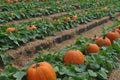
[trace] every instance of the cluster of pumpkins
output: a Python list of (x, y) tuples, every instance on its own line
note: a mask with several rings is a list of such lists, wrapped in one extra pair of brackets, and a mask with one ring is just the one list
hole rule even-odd
[[(11, 3), (11, 0), (5, 0), (5, 3)], [(13, 0), (13, 3), (17, 3), (19, 1), (17, 0)], [(26, 0), (27, 2), (31, 2), (33, 0)], [(46, 0), (39, 0), (40, 2), (44, 2)]]
[[(55, 72), (52, 66), (47, 62), (39, 62), (41, 63), (33, 64), (27, 69), (27, 80), (53, 80), (57, 78), (55, 77), (57, 77)], [(120, 38), (120, 25), (116, 27), (114, 31), (110, 31), (105, 35), (107, 36), (101, 37), (95, 37), (94, 40), (96, 41), (96, 45), (95, 43), (89, 43), (89, 45), (86, 51), (87, 51), (87, 54), (98, 53), (99, 51), (99, 47), (106, 46), (110, 46), (113, 42), (114, 40)], [(64, 61), (65, 65), (74, 64), (80, 65), (78, 64), (84, 64), (85, 60), (84, 55), (80, 50), (68, 50), (65, 54), (63, 58), (63, 63)], [(46, 75), (43, 74), (48, 74)]]
[[(18, 32), (18, 29), (14, 27), (10, 27), (6, 28), (5, 32), (6, 30), (6, 33), (17, 32)], [(34, 25), (29, 25), (28, 27), (27, 25), (27, 30), (33, 30), (38, 28)]]

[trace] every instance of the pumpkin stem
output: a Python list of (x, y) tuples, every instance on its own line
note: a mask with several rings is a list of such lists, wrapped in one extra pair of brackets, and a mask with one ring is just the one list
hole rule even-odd
[(36, 68), (40, 66), (40, 64), (36, 63), (34, 67), (32, 68)]
[(94, 35), (94, 39), (95, 38), (98, 36)]
[(32, 25), (28, 26), (31, 27), (32, 27)]
[(106, 35), (103, 35), (103, 39), (105, 39)]

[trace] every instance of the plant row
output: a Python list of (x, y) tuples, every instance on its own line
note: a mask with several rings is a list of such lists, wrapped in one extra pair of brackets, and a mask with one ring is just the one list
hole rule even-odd
[(71, 1), (71, 0), (68, 2), (63, 1), (65, 0), (57, 1), (51, 0), (53, 1), (46, 1), (43, 3), (35, 1), (33, 2), (26, 3), (24, 2), (16, 4), (5, 4), (1, 6), (0, 7), (0, 11), (11, 11), (18, 10), (22, 9), (22, 10), (36, 8), (42, 8), (54, 6), (58, 5), (62, 5), (67, 4), (65, 5), (70, 4), (76, 3), (74, 2), (76, 1)]
[[(54, 53), (50, 52), (47, 54), (43, 54), (41, 51), (32, 62), (30, 62), (20, 70), (10, 65), (7, 65), (2, 73), (1, 72), (0, 79), (3, 80), (18, 80), (16, 79), (23, 80), (34, 80), (32, 79), (40, 80), (44, 80), (42, 79), (49, 80), (53, 80), (51, 79), (58, 80), (107, 80), (109, 74), (112, 70), (117, 68), (119, 67), (118, 64), (120, 53), (120, 24), (119, 26), (120, 22), (116, 22), (114, 26), (105, 28), (103, 31), (103, 34), (104, 36), (96, 36), (96, 37), (92, 39), (79, 37), (74, 45), (69, 45), (65, 48), (62, 49), (55, 52)], [(106, 35), (104, 35), (105, 34), (106, 32)], [(117, 38), (116, 36), (117, 34)], [(109, 42), (109, 46), (108, 44)]]
[(15, 20), (19, 20), (24, 19), (37, 17), (40, 16), (38, 17), (43, 16), (44, 16), (57, 13), (62, 12), (68, 11), (72, 11), (78, 9), (89, 9), (87, 8), (96, 9), (102, 7), (106, 5), (111, 6), (111, 5), (114, 6), (110, 8), (115, 9), (117, 9), (115, 8), (119, 9), (119, 4), (120, 2), (114, 2), (110, 4), (110, 2), (106, 2), (102, 3), (102, 6), (100, 2), (99, 5), (96, 5), (96, 2), (94, 2), (94, 5), (92, 1), (88, 3), (88, 4), (84, 2), (82, 3), (78, 3), (77, 8), (76, 6), (72, 6), (68, 4), (69, 5), (64, 4), (63, 6), (59, 5), (61, 6), (54, 4), (56, 5), (54, 5), (50, 7), (49, 6), (44, 8), (34, 8), (32, 9), (28, 8), (24, 10), (18, 9), (18, 10), (7, 12), (9, 11), (5, 12), (7, 11), (3, 12), (1, 12), (0, 15), (0, 23), (4, 23)]
[(14, 24), (7, 26), (5, 25), (0, 27), (0, 38), (1, 38), (0, 42), (1, 46), (0, 44), (0, 50), (3, 51), (7, 50), (11, 48), (16, 48), (23, 44), (24, 44), (32, 40), (37, 39), (42, 39), (47, 36), (50, 36), (55, 35), (56, 32), (65, 30), (73, 28), (78, 26), (79, 24), (84, 23), (90, 22), (91, 20), (103, 17), (107, 15), (113, 17), (114, 17), (114, 13), (117, 11), (113, 9), (113, 10), (110, 8), (105, 9), (107, 10), (103, 10), (104, 6), (103, 8), (97, 9), (97, 11), (89, 9), (85, 10), (82, 10), (78, 12), (72, 12), (63, 16), (62, 16), (59, 18), (52, 20), (46, 20), (42, 19), (42, 20), (26, 22), (21, 24)]

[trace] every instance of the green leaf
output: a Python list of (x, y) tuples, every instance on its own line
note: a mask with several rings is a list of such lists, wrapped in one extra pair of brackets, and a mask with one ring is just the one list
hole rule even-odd
[(5, 66), (4, 70), (12, 73), (17, 73), (15, 72), (19, 71), (17, 68), (10, 65), (6, 65), (8, 66)]
[(88, 70), (89, 75), (92, 77), (97, 77), (97, 73), (93, 72), (92, 70)]
[(32, 61), (28, 63), (21, 69), (23, 70), (27, 70), (27, 68), (31, 65), (35, 63), (35, 62)]
[(9, 80), (7, 76), (0, 76), (0, 80)]
[(17, 79), (15, 80), (22, 80), (22, 79), (26, 74), (26, 72), (18, 71), (20, 72), (16, 72), (13, 76)]
[(3, 54), (0, 54), (0, 56), (2, 60), (2, 61), (4, 64), (5, 65), (10, 63), (10, 61), (8, 59), (7, 55), (5, 53), (1, 53)]
[(99, 70), (98, 75), (99, 78), (103, 79), (107, 79), (107, 74), (105, 69), (101, 68), (101, 70)]
[(59, 72), (59, 69), (57, 65), (55, 68), (54, 66), (54, 70), (57, 72)]

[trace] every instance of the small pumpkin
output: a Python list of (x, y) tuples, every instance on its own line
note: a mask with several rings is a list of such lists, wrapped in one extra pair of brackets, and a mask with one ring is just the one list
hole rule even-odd
[(84, 60), (84, 56), (82, 52), (78, 50), (69, 50), (65, 53), (64, 58), (63, 60), (66, 65), (71, 64), (83, 64), (85, 59)]
[(14, 31), (18, 32), (18, 29), (13, 27), (10, 27), (6, 29), (6, 33), (10, 33)]
[(100, 47), (103, 46), (110, 46), (111, 45), (111, 41), (109, 39), (109, 37), (108, 39), (105, 35), (104, 37), (95, 37), (96, 44)]
[(19, 1), (17, 0), (13, 0), (13, 3), (17, 3)]
[(70, 17), (64, 17), (64, 20), (68, 22), (70, 21)]
[(33, 64), (29, 67), (28, 68), (26, 72), (27, 74), (27, 80), (52, 80), (56, 79), (56, 74), (52, 66), (47, 62), (40, 62), (36, 64)]
[(38, 28), (34, 25), (30, 25), (26, 27), (28, 28), (26, 29), (31, 30), (36, 29)]
[(87, 53), (89, 54), (94, 53), (98, 53), (99, 51), (99, 46), (97, 44), (91, 43), (89, 45), (88, 43)]
[(60, 7), (63, 9), (66, 7), (62, 6)]
[(114, 31), (110, 31), (106, 34), (106, 38), (107, 36), (110, 40), (112, 44), (114, 40), (120, 38), (120, 34), (116, 31), (112, 32)]
[(60, 4), (61, 2), (60, 1), (56, 1), (56, 4)]
[(76, 21), (77, 17), (76, 15), (74, 16), (72, 16), (72, 20), (75, 21)]
[(12, 1), (9, 0), (5, 0), (6, 3), (10, 3)]
[(100, 10), (105, 11), (107, 10), (107, 9), (106, 5), (105, 7), (104, 7)]
[(53, 20), (57, 23), (60, 23), (60, 20), (58, 19)]

